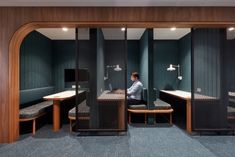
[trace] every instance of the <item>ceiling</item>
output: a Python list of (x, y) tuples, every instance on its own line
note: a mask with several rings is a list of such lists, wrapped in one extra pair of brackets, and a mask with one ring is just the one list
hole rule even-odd
[[(154, 31), (154, 39), (157, 40), (177, 40), (181, 38), (190, 32), (190, 28), (178, 28), (174, 31), (171, 31), (170, 28), (155, 28)], [(43, 28), (41, 29), (37, 29), (37, 31), (44, 35), (53, 40), (74, 40), (75, 38), (75, 30), (74, 28), (70, 28), (67, 32), (64, 31), (60, 28)], [(103, 35), (105, 40), (123, 40), (125, 36), (124, 35), (124, 31), (121, 31), (121, 28), (102, 28)], [(130, 40), (139, 40), (144, 32), (146, 28), (128, 28), (127, 31), (127, 39)], [(89, 40), (89, 29), (85, 28), (81, 28), (79, 29), (78, 30), (78, 39), (83, 40)]]
[(0, 0), (0, 6), (235, 6), (235, 0)]
[[(155, 27), (153, 37), (154, 35), (154, 40), (177, 40), (183, 37), (191, 31), (190, 28), (175, 28), (177, 29), (173, 31), (172, 32), (170, 28), (156, 28)], [(75, 40), (75, 29), (73, 28), (69, 28), (66, 32), (64, 31), (60, 28), (42, 28), (35, 31), (37, 31), (44, 35), (52, 40)], [(121, 28), (102, 28), (103, 35), (105, 40), (123, 40), (124, 38), (124, 31), (121, 31)], [(143, 34), (145, 30), (145, 28), (128, 28), (127, 31), (127, 39), (130, 40), (139, 40)], [(87, 28), (81, 28), (79, 29), (78, 30), (78, 39), (83, 40), (89, 40), (89, 29)], [(235, 39), (235, 30), (231, 31), (227, 31), (227, 39), (232, 40), (230, 39)]]
[(177, 40), (181, 38), (187, 34), (190, 33), (191, 29), (190, 31), (190, 28), (177, 28), (177, 29), (173, 31), (172, 32), (170, 28), (155, 28), (154, 31), (154, 39), (157, 40)]

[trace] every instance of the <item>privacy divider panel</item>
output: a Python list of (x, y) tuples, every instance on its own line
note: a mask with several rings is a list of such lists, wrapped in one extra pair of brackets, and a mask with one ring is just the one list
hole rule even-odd
[[(235, 93), (235, 69), (234, 71), (235, 63), (235, 42), (234, 38), (232, 39), (227, 39), (226, 42), (226, 46), (225, 59), (226, 61), (224, 66), (225, 66), (226, 87), (228, 95), (228, 101), (227, 112), (228, 126), (230, 129), (234, 129), (235, 127)], [(234, 33), (232, 30), (231, 34)]]
[[(89, 38), (86, 42), (89, 49), (88, 51), (84, 51), (81, 49), (83, 41), (78, 40), (78, 51), (79, 57), (78, 61), (80, 69), (87, 69), (89, 74), (89, 79), (86, 86), (88, 88), (83, 88), (85, 82), (79, 82), (80, 87), (86, 90), (86, 104), (78, 104), (78, 107), (84, 105), (79, 110), (86, 109), (86, 115), (77, 114), (78, 118), (77, 125), (78, 130), (81, 134), (84, 133), (88, 135), (95, 132), (97, 136), (101, 131), (103, 136), (107, 132), (124, 131), (126, 130), (125, 109), (125, 95), (123, 95), (123, 99), (110, 91), (109, 91), (109, 84), (113, 85), (113, 90), (117, 88), (120, 89), (126, 89), (125, 82), (126, 75), (125, 62), (125, 56), (126, 52), (125, 47), (125, 39), (124, 32), (119, 28), (86, 28), (89, 29)], [(110, 41), (104, 38), (104, 34), (103, 33), (104, 29), (107, 29), (124, 38), (116, 41)]]
[[(145, 89), (146, 87), (148, 96), (147, 99), (147, 105), (149, 109), (152, 109), (154, 106), (153, 102), (155, 98), (155, 94), (153, 88), (153, 72), (154, 74), (153, 67), (153, 29), (146, 29), (142, 36), (140, 40), (140, 78), (140, 82), (141, 80)], [(148, 123), (153, 124), (154, 120), (153, 117), (149, 116), (148, 119)]]
[(184, 78), (180, 81), (178, 89), (189, 92), (191, 92), (191, 33), (190, 33), (186, 35), (178, 41), (179, 53), (179, 63), (181, 67), (181, 73), (183, 77)]
[(105, 72), (105, 42), (103, 34), (101, 29), (97, 29), (97, 96), (100, 96), (105, 89), (105, 84), (104, 80)]
[[(87, 68), (89, 73), (89, 90), (88, 99), (87, 97), (88, 104), (87, 104), (90, 108), (90, 119), (88, 129), (93, 128), (91, 129), (95, 129), (99, 128), (99, 118), (97, 98), (97, 73), (98, 75), (97, 68), (97, 29), (95, 28), (94, 28), (90, 29), (89, 51), (89, 54), (85, 54), (87, 53), (83, 51), (79, 51), (79, 56), (87, 55), (86, 61), (84, 61), (84, 63), (81, 62), (82, 60), (81, 56), (79, 62), (79, 67), (82, 68)], [(79, 48), (81, 44), (79, 41)]]
[(193, 126), (194, 130), (205, 130), (227, 128), (226, 119), (226, 105), (227, 107), (225, 96), (226, 96), (225, 92), (223, 66), (224, 61), (223, 59), (224, 47), (224, 43), (226, 35), (225, 29), (194, 29), (193, 32), (193, 80), (192, 84), (193, 88), (192, 93), (193, 117)]
[(140, 40), (140, 57), (139, 55), (140, 61), (140, 79), (143, 84), (144, 88), (147, 88), (148, 90), (148, 85), (149, 85), (148, 81), (149, 75), (148, 65), (149, 57), (149, 42), (148, 44), (149, 40), (149, 35), (148, 31), (150, 30), (146, 29), (142, 36)]

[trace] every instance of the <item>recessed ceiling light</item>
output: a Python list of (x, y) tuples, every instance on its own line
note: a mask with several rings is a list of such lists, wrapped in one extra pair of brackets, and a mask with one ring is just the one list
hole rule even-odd
[(171, 31), (175, 31), (176, 29), (176, 27), (174, 27), (170, 28)]
[(125, 31), (126, 30), (124, 26), (122, 29), (121, 27), (121, 31)]
[(233, 31), (235, 28), (233, 27), (228, 28), (229, 31)]
[(68, 30), (68, 28), (64, 27), (61, 29), (65, 32), (69, 31)]

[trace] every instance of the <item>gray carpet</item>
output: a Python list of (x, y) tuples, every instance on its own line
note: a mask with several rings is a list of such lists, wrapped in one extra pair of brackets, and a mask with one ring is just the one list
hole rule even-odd
[(129, 126), (129, 130), (127, 136), (93, 136), (79, 137), (69, 134), (67, 125), (61, 131), (57, 133), (52, 132), (51, 126), (45, 126), (37, 131), (34, 137), (27, 135), (21, 136), (20, 140), (12, 144), (8, 144), (0, 145), (0, 157), (44, 157), (42, 156), (50, 157), (73, 157), (77, 156), (82, 157), (217, 157), (215, 156), (224, 157), (232, 157), (235, 153), (235, 136), (189, 136), (181, 130), (175, 126), (171, 127), (149, 127), (151, 128)]

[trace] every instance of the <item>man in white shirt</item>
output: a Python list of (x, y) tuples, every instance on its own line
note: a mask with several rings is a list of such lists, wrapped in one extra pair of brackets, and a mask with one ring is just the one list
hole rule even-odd
[(131, 76), (131, 81), (132, 79), (133, 83), (131, 87), (127, 89), (127, 104), (130, 105), (137, 105), (143, 103), (142, 100), (141, 94), (143, 89), (143, 85), (139, 80), (139, 74), (137, 72), (133, 72)]

